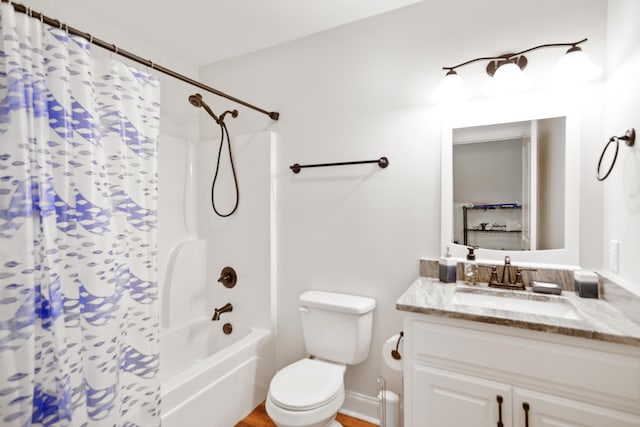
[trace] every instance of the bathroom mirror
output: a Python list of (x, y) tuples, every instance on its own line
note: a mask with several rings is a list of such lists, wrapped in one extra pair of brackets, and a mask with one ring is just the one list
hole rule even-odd
[(464, 258), (467, 246), (478, 246), (477, 257), (487, 262), (503, 262), (505, 254), (520, 264), (549, 264), (571, 266), (578, 266), (579, 198), (579, 125), (577, 115), (561, 101), (529, 96), (518, 101), (500, 103), (495, 100), (467, 104), (449, 112), (442, 136), (442, 250), (449, 246), (454, 257)]
[(565, 117), (550, 118), (452, 129), (453, 208), (453, 243), (488, 249), (519, 251), (558, 249), (564, 248), (564, 191)]

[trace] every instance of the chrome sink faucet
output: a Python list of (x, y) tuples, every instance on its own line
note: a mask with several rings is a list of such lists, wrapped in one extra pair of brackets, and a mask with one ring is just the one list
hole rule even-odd
[(502, 273), (502, 279), (498, 281), (497, 269), (496, 265), (491, 267), (491, 274), (488, 286), (490, 287), (514, 290), (526, 290), (522, 279), (522, 269), (518, 267), (515, 267), (515, 279), (513, 284), (511, 280), (511, 271), (514, 267), (511, 265), (510, 256), (505, 256), (504, 266)]
[(216, 321), (220, 320), (220, 316), (221, 314), (233, 311), (233, 307), (231, 303), (228, 303), (223, 306), (219, 308), (214, 308), (214, 313), (211, 320)]

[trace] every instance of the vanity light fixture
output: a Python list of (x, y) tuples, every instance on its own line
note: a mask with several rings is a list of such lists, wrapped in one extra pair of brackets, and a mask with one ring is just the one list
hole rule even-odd
[(529, 59), (523, 54), (540, 49), (555, 47), (570, 47), (558, 63), (555, 71), (557, 84), (568, 84), (583, 83), (596, 77), (601, 73), (601, 69), (592, 63), (579, 45), (585, 42), (587, 38), (571, 43), (555, 43), (539, 45), (514, 53), (510, 53), (501, 55), (475, 58), (453, 66), (442, 67), (447, 72), (431, 99), (436, 102), (454, 102), (469, 98), (470, 92), (458, 74), (457, 69), (469, 64), (481, 61), (488, 61), (486, 68), (487, 74), (493, 78), (489, 87), (491, 93), (498, 94), (516, 92), (525, 89), (531, 84), (522, 71), (526, 68)]

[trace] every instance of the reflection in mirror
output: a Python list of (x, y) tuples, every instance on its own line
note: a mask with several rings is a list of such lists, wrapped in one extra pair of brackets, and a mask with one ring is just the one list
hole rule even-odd
[(475, 246), (488, 249), (518, 251), (557, 249), (564, 248), (565, 146), (565, 117), (542, 119), (453, 129), (452, 141), (453, 191), (453, 243)]
[[(468, 209), (467, 227), (482, 230), (467, 232), (468, 243), (482, 246), (476, 251), (478, 263), (501, 264), (507, 255), (517, 265), (535, 268), (561, 265), (565, 268), (579, 268), (580, 192), (580, 106), (577, 100), (561, 93), (533, 92), (509, 97), (499, 97), (463, 103), (443, 110), (441, 145), (441, 253), (446, 254), (448, 246), (452, 257), (463, 260), (468, 252), (464, 241), (463, 219), (461, 205), (494, 204), (505, 205), (505, 208)], [(466, 155), (472, 159), (465, 161), (457, 153), (455, 171), (453, 152), (466, 149), (477, 151)], [(498, 144), (504, 144), (502, 148), (485, 148), (488, 141)], [(516, 235), (499, 242), (495, 235)], [(487, 227), (496, 228), (495, 232), (482, 232), (483, 222), (486, 231)], [(486, 214), (491, 216), (487, 218), (478, 217)]]

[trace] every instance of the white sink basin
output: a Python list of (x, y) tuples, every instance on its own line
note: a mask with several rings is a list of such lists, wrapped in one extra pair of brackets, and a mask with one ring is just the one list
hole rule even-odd
[(467, 292), (458, 290), (454, 295), (451, 302), (455, 305), (459, 305), (505, 311), (532, 314), (567, 319), (579, 320), (580, 316), (574, 307), (569, 301), (561, 299), (543, 300), (524, 298), (520, 295), (496, 294), (492, 294), (473, 292)]

